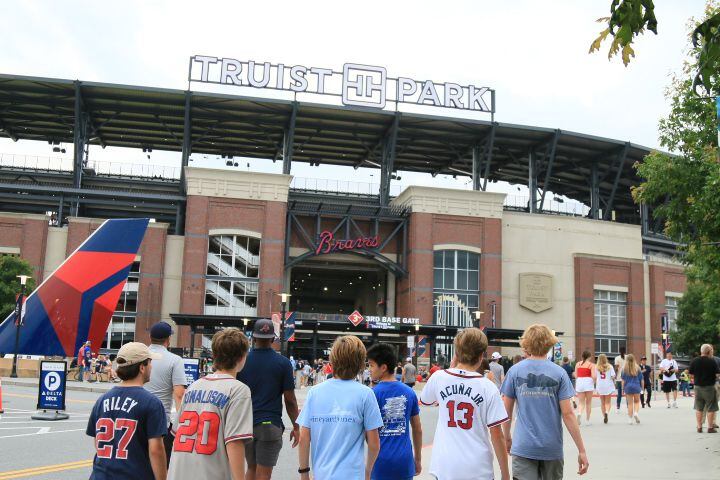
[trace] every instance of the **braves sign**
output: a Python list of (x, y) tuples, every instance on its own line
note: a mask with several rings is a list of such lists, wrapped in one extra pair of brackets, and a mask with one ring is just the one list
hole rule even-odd
[(350, 250), (377, 248), (380, 244), (378, 236), (366, 237), (360, 237), (352, 239), (335, 239), (332, 232), (326, 230), (321, 233), (315, 250), (316, 255), (331, 253)]

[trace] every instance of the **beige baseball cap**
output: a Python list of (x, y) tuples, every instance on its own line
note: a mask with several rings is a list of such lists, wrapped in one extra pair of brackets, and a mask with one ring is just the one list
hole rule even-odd
[(150, 352), (149, 348), (145, 344), (138, 342), (130, 342), (125, 344), (119, 349), (116, 360), (118, 366), (131, 366), (142, 362), (147, 359), (157, 359), (161, 358), (161, 355), (156, 353)]

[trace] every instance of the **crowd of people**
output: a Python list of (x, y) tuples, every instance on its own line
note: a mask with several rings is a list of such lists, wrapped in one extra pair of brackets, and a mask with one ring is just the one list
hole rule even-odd
[[(289, 420), (291, 447), (297, 447), (300, 480), (317, 479), (409, 480), (422, 472), (422, 432), (419, 404), (439, 407), (429, 473), (440, 479), (493, 479), (493, 462), (497, 462), (503, 480), (516, 479), (560, 479), (564, 472), (563, 424), (577, 449), (577, 474), (587, 473), (589, 464), (580, 426), (590, 424), (593, 393), (600, 395), (603, 420), (607, 424), (612, 394), (617, 394), (619, 411), (623, 394), (627, 398), (628, 423), (640, 424), (639, 409), (650, 406), (652, 373), (645, 360), (623, 352), (611, 363), (605, 355), (595, 357), (587, 350), (573, 368), (565, 358), (562, 366), (548, 360), (547, 353), (558, 340), (547, 325), (528, 326), (519, 343), (525, 354), (506, 371), (498, 353), (485, 360), (488, 340), (479, 328), (463, 329), (454, 340), (454, 357), (448, 369), (435, 365), (427, 372), (419, 372), (409, 358), (399, 363), (394, 347), (379, 342), (367, 349), (359, 338), (351, 335), (338, 337), (331, 348), (329, 361), (304, 362), (282, 356), (273, 347), (275, 336), (271, 320), (258, 320), (253, 326), (253, 348), (243, 332), (232, 327), (216, 333), (212, 339), (213, 371), (186, 387), (182, 359), (167, 351), (172, 330), (164, 321), (151, 328), (151, 347), (134, 342), (123, 345), (116, 357), (116, 373), (122, 382), (99, 398), (92, 411), (86, 433), (95, 439), (96, 450), (92, 479), (153, 479), (226, 478), (248, 480), (270, 480), (283, 446), (283, 404)], [(695, 384), (695, 405), (699, 433), (707, 420), (709, 433), (716, 433), (715, 413), (718, 409), (717, 378), (720, 368), (710, 345), (702, 345), (701, 356), (693, 360), (687, 372)], [(678, 364), (669, 353), (659, 368), (669, 409), (676, 405)], [(298, 406), (295, 388), (310, 387), (302, 411)], [(414, 387), (419, 378), (427, 381), (418, 395)], [(174, 403), (178, 418), (169, 417)]]

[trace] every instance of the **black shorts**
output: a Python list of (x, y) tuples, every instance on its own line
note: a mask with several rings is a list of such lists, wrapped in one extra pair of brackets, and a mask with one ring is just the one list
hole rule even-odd
[(245, 450), (246, 460), (249, 465), (259, 465), (268, 467), (272, 467), (276, 466), (283, 443), (283, 429), (273, 424), (265, 423), (254, 425), (254, 432), (253, 439), (245, 444)]
[(669, 393), (673, 391), (677, 391), (677, 381), (664, 381), (662, 382), (662, 386), (661, 388), (664, 393)]

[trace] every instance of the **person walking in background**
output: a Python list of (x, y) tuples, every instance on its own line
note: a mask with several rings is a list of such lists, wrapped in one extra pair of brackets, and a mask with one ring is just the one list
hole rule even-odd
[(502, 480), (510, 480), (510, 475), (503, 426), (509, 419), (496, 385), (477, 372), (488, 345), (487, 336), (478, 328), (466, 328), (458, 333), (454, 340), (454, 350), (453, 367), (447, 370), (440, 370), (430, 377), (420, 396), (420, 402), (426, 405), (439, 405), (439, 410), (430, 469), (430, 474), (439, 479), (460, 479), (493, 480), (493, 450), (499, 466)]
[(600, 397), (600, 404), (603, 417), (603, 421), (606, 425), (608, 422), (608, 414), (611, 408), (611, 397), (615, 390), (615, 383), (616, 373), (610, 364), (605, 354), (601, 354), (598, 356), (597, 371), (597, 377), (596, 388), (597, 392)]
[(703, 411), (707, 410), (708, 433), (717, 433), (717, 429), (715, 426), (715, 419), (718, 408), (718, 398), (715, 386), (720, 370), (713, 357), (713, 347), (709, 344), (703, 344), (701, 347), (701, 356), (694, 358), (690, 365), (689, 372), (693, 376), (695, 387), (695, 393), (694, 410), (696, 411), (697, 429), (698, 433), (703, 433)]
[(81, 375), (80, 376), (80, 381), (86, 381), (91, 382), (91, 378), (92, 356), (91, 343), (88, 339), (79, 351), (79, 362)]
[(275, 337), (272, 321), (268, 319), (258, 319), (253, 326), (253, 346), (248, 355), (244, 368), (238, 373), (236, 378), (250, 389), (253, 415), (253, 439), (246, 444), (245, 456), (248, 467), (245, 480), (269, 480), (276, 465), (283, 445), (283, 435), (285, 427), (282, 420), (283, 398), (285, 402), (285, 408), (292, 425), (289, 437), (293, 448), (297, 446), (299, 439), (299, 427), (296, 422), (299, 412), (294, 386), (292, 365), (288, 359), (271, 348)]
[(500, 390), (505, 375), (504, 372), (504, 368), (500, 365), (499, 361), (502, 357), (499, 352), (493, 352), (491, 356), (491, 360), (489, 366), (489, 368), (493, 375), (493, 381)]
[[(373, 390), (382, 415), (383, 425), (379, 430), (380, 444), (380, 452), (371, 475), (371, 480), (408, 480), (421, 473), (422, 437), (422, 429), (419, 413), (418, 399), (413, 389), (406, 384), (396, 381), (393, 371), (397, 359), (394, 348), (390, 344), (378, 343), (368, 348), (367, 355), (371, 380), (377, 384)], [(412, 444), (410, 434), (412, 430)]]
[[(333, 366), (333, 378), (309, 390), (304, 406), (298, 419), (300, 427), (299, 460), (299, 471), (301, 480), (309, 480), (311, 446), (313, 476), (314, 480), (344, 480), (369, 479), (380, 449), (379, 430), (384, 424), (376, 398), (371, 389), (354, 380), (365, 364), (366, 350), (361, 340), (354, 335), (340, 336), (334, 341), (330, 353), (330, 362)], [(367, 443), (367, 454), (364, 462), (364, 444)]]
[(651, 400), (653, 385), (653, 372), (651, 367), (646, 364), (647, 357), (643, 355), (640, 361), (640, 369), (643, 374), (643, 379), (644, 389), (640, 395), (641, 405), (643, 409), (647, 405), (648, 408), (651, 408), (650, 402)]
[(396, 367), (395, 368), (395, 372), (396, 378), (398, 381), (402, 381), (402, 377), (403, 367), (401, 362), (398, 362)]
[(143, 389), (143, 385), (150, 380), (152, 371), (152, 362), (159, 360), (158, 354), (151, 352), (146, 345), (138, 342), (128, 342), (120, 348), (116, 358), (118, 365), (117, 373), (122, 382), (98, 398), (89, 416), (86, 435), (94, 438), (96, 454), (93, 462), (91, 478), (99, 480), (166, 480), (167, 466), (163, 438), (168, 433), (165, 412), (161, 401), (155, 396)]
[(402, 382), (409, 387), (413, 388), (417, 380), (417, 371), (416, 366), (412, 364), (412, 360), (411, 356), (406, 358), (406, 363), (403, 367), (402, 372)]
[(640, 402), (640, 394), (644, 389), (644, 383), (642, 371), (636, 361), (634, 355), (628, 354), (625, 359), (624, 367), (621, 375), (622, 387), (625, 393), (629, 419), (628, 422), (631, 426), (634, 420), (638, 425), (640, 422), (639, 416)]
[(690, 376), (689, 371), (690, 370), (686, 369), (681, 372), (679, 377), (680, 381), (680, 389), (683, 397), (691, 397), (692, 395), (690, 392)]
[(620, 354), (615, 357), (614, 364), (614, 369), (617, 373), (616, 382), (617, 395), (616, 402), (616, 412), (620, 414), (620, 409), (622, 401), (623, 390), (622, 389), (622, 382), (620, 377), (624, 367), (626, 352), (626, 347), (620, 347), (619, 350)]
[(665, 394), (667, 402), (667, 409), (671, 408), (670, 397), (672, 391), (673, 399), (672, 407), (677, 408), (677, 379), (678, 363), (673, 359), (673, 355), (670, 351), (666, 353), (666, 358), (662, 360), (659, 366), (662, 379), (662, 390)]
[(584, 411), (586, 419), (585, 422), (588, 426), (592, 424), (590, 420), (591, 414), (593, 393), (595, 389), (595, 383), (597, 376), (596, 366), (592, 361), (592, 355), (589, 350), (585, 350), (582, 354), (582, 360), (576, 364), (575, 370), (576, 382), (575, 391), (577, 395), (579, 406), (577, 416), (578, 425), (582, 425), (582, 416)]
[[(559, 480), (563, 478), (564, 463), (562, 423), (564, 423), (578, 450), (578, 476), (588, 472), (589, 463), (581, 433), (571, 403), (574, 391), (565, 371), (559, 366), (547, 359), (547, 353), (558, 340), (546, 325), (534, 324), (527, 328), (520, 340), (521, 348), (529, 355), (526, 359), (510, 368), (502, 385), (503, 398), (510, 421), (503, 425), (508, 451), (512, 456), (513, 478), (525, 480)], [(511, 438), (512, 413), (517, 403), (517, 425)]]
[(236, 379), (238, 371), (243, 369), (249, 349), (248, 339), (240, 329), (232, 327), (217, 332), (212, 338), (211, 347), (214, 360), (215, 372), (192, 383), (185, 394), (179, 414), (179, 419), (168, 476), (170, 480), (220, 479), (241, 480), (245, 479), (245, 442), (253, 439), (253, 422), (251, 393), (248, 387)]
[(163, 404), (165, 410), (167, 426), (167, 434), (164, 438), (164, 443), (168, 464), (170, 460), (174, 439), (171, 414), (174, 400), (178, 412), (186, 389), (186, 379), (183, 359), (167, 350), (173, 332), (171, 327), (168, 323), (161, 321), (152, 326), (150, 330), (151, 344), (148, 349), (160, 357), (153, 362), (152, 373), (149, 382), (143, 387), (149, 392), (157, 397)]
[[(573, 392), (575, 388), (575, 377), (574, 368), (570, 364), (569, 357), (565, 356), (562, 363), (561, 367), (565, 370), (571, 382), (573, 387)], [(577, 405), (574, 395), (572, 401), (573, 408), (576, 409)]]
[(482, 374), (483, 375), (489, 380), (494, 383), (495, 383), (494, 375), (492, 371), (490, 369), (490, 364), (487, 359), (483, 358), (480, 365), (477, 370), (477, 372)]

